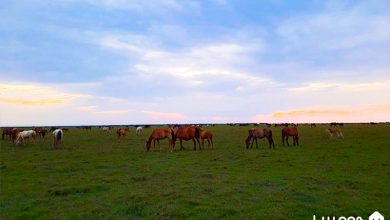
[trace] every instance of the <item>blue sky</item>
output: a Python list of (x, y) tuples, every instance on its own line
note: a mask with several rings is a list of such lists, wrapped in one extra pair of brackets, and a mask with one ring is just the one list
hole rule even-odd
[(26, 125), (128, 124), (151, 123), (269, 122), (390, 121), (390, 2), (386, 1), (244, 1), (219, 0), (197, 1), (162, 0), (139, 1), (111, 0), (58, 0), (6, 1), (0, 7), (0, 108), (0, 123), (7, 126)]

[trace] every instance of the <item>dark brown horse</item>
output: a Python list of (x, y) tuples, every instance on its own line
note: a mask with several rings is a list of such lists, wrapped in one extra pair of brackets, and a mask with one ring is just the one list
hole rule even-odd
[(208, 148), (210, 148), (210, 144), (211, 144), (211, 148), (213, 148), (213, 134), (209, 131), (201, 130), (200, 135), (200, 137), (202, 141), (202, 146), (204, 149), (204, 143), (206, 139), (208, 143)]
[(36, 132), (37, 136), (42, 137), (40, 138), (44, 138), (47, 132), (47, 130), (41, 127), (38, 127), (33, 130)]
[(125, 137), (129, 132), (129, 128), (118, 128), (116, 132), (117, 134), (117, 139), (119, 143), (121, 141), (121, 137)]
[(201, 128), (197, 126), (193, 126), (187, 127), (189, 126), (185, 126), (183, 127), (179, 127), (176, 132), (175, 134), (174, 143), (178, 138), (180, 141), (180, 146), (181, 146), (180, 150), (183, 150), (184, 148), (182, 142), (183, 140), (187, 141), (192, 140), (194, 144), (194, 150), (196, 150), (196, 143), (198, 143), (199, 149), (199, 150), (203, 149), (201, 147), (199, 137), (200, 139), (200, 134)]
[(4, 140), (7, 135), (8, 137), (11, 141), (12, 137), (12, 128), (4, 128), (2, 132), (2, 140)]
[(2, 134), (2, 140), (4, 140), (5, 136), (8, 136), (9, 139), (13, 141), (11, 142), (15, 142), (17, 135), (21, 130), (17, 128), (4, 128)]
[(274, 142), (272, 136), (272, 132), (270, 129), (262, 128), (253, 128), (248, 131), (248, 136), (246, 140), (246, 148), (248, 149), (250, 145), (251, 149), (253, 146), (253, 142), (256, 141), (256, 148), (258, 148), (257, 138), (263, 139), (264, 137), (267, 138), (269, 145), (270, 150), (272, 145), (273, 149), (275, 149), (275, 147)]
[(299, 145), (299, 141), (298, 130), (296, 127), (286, 127), (282, 129), (282, 142), (284, 147), (284, 141), (286, 141), (287, 145), (288, 147), (289, 145), (288, 140), (289, 136), (292, 136), (293, 138), (293, 145)]
[(148, 140), (146, 143), (146, 150), (149, 151), (151, 147), (151, 142), (153, 141), (154, 148), (155, 148), (155, 144), (157, 140), (159, 150), (161, 150), (159, 140), (168, 139), (169, 143), (169, 147), (173, 146), (172, 147), (171, 152), (173, 151), (175, 146), (174, 139), (174, 130), (171, 128), (159, 128), (161, 129), (156, 129), (152, 131), (151, 135), (150, 135)]

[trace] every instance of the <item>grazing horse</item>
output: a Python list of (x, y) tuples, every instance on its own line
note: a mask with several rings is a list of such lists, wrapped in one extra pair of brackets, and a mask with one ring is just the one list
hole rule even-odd
[(54, 149), (58, 149), (58, 145), (62, 143), (63, 135), (63, 130), (61, 129), (57, 129), (53, 131), (54, 139), (53, 143), (53, 147)]
[(344, 137), (341, 131), (341, 129), (337, 128), (328, 128), (324, 130), (326, 131), (325, 132), (329, 133), (330, 137), (330, 139), (339, 138), (345, 139), (344, 138)]
[(248, 149), (250, 144), (251, 148), (253, 147), (253, 142), (256, 141), (256, 148), (258, 148), (257, 138), (259, 138), (261, 139), (265, 137), (267, 138), (269, 145), (270, 150), (272, 145), (273, 149), (275, 149), (275, 147), (274, 142), (272, 136), (272, 132), (270, 129), (262, 128), (251, 128), (248, 132), (248, 136), (245, 142), (246, 142), (246, 148)]
[(105, 126), (101, 128), (101, 131), (104, 133), (109, 133), (111, 129), (111, 127), (107, 126)]
[(289, 145), (288, 140), (289, 136), (292, 136), (293, 138), (293, 145), (299, 145), (299, 140), (298, 129), (295, 127), (286, 127), (282, 129), (282, 142), (284, 147), (284, 141), (286, 141), (287, 145), (288, 147)]
[(47, 130), (41, 127), (37, 127), (39, 128), (35, 128), (34, 131), (38, 134), (36, 135), (42, 138), (44, 138), (47, 132)]
[(129, 132), (129, 128), (118, 128), (116, 132), (117, 134), (117, 139), (119, 143), (121, 141), (121, 137), (125, 137)]
[(35, 139), (36, 137), (36, 132), (33, 130), (29, 130), (25, 131), (22, 131), (18, 133), (15, 141), (15, 145), (18, 146), (21, 144), (25, 145), (26, 144), (26, 140)]
[(209, 131), (201, 130), (200, 135), (200, 137), (202, 141), (202, 146), (204, 149), (204, 145), (205, 139), (206, 139), (208, 143), (208, 148), (210, 148), (210, 143), (211, 145), (212, 150), (213, 148), (213, 134)]
[(155, 149), (155, 146), (156, 140), (160, 151), (161, 149), (159, 141), (159, 140), (168, 139), (169, 143), (169, 147), (173, 146), (172, 147), (171, 152), (174, 150), (175, 144), (174, 140), (175, 138), (174, 130), (171, 128), (161, 128), (153, 130), (146, 143), (146, 150), (149, 151), (151, 147), (151, 143), (153, 140), (153, 145)]
[(182, 144), (182, 140), (183, 140), (187, 141), (192, 140), (194, 144), (194, 150), (196, 150), (196, 142), (198, 143), (199, 149), (200, 150), (201, 150), (200, 139), (199, 141), (201, 128), (197, 126), (191, 126), (189, 127), (179, 127), (176, 132), (175, 134), (174, 143), (178, 138), (180, 141), (180, 146), (181, 146), (180, 150), (183, 150), (184, 148)]
[(141, 127), (143, 126), (138, 126), (136, 129), (136, 135), (139, 135), (141, 132), (143, 128)]

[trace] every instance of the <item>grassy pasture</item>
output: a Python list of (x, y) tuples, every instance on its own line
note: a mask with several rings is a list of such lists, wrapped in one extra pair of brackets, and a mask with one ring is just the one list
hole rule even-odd
[(52, 136), (24, 146), (15, 147), (8, 141), (0, 141), (0, 219), (7, 219), (197, 219), (312, 219), (313, 213), (317, 216), (362, 216), (365, 220), (374, 210), (379, 210), (386, 218), (390, 217), (390, 124), (373, 125), (347, 124), (342, 128), (345, 140), (329, 140), (324, 131), (325, 126), (299, 126), (301, 147), (282, 147), (281, 142), (281, 128), (272, 128), (277, 150), (270, 150), (265, 139), (259, 141), (260, 148), (245, 150), (244, 143), (249, 127), (216, 126), (207, 128), (214, 133), (214, 149), (193, 152), (191, 142), (185, 142), (186, 151), (169, 152), (167, 141), (161, 141), (162, 151), (144, 152), (145, 141), (153, 128), (144, 129), (140, 136), (135, 136), (135, 129), (119, 144), (115, 139), (115, 133), (103, 134), (95, 127), (91, 132), (75, 128), (64, 134), (64, 150), (51, 150)]

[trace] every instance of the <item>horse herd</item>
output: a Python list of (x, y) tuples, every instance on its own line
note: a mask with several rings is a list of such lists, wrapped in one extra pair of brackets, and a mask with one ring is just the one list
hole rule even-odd
[[(22, 145), (20, 144), (27, 145), (25, 144), (31, 140), (31, 141), (35, 141), (36, 137), (46, 138), (45, 137), (48, 130), (41, 127), (38, 127), (31, 130), (24, 130), (17, 128), (7, 128), (3, 129), (2, 136), (2, 140), (4, 140), (6, 136), (7, 137), (17, 146)], [(53, 141), (53, 148), (57, 149), (59, 145), (62, 141), (63, 133), (64, 131), (68, 131), (70, 130), (66, 128), (62, 129), (51, 127), (49, 131), (53, 133), (54, 140)]]
[[(158, 128), (153, 130), (146, 142), (145, 148), (148, 152), (150, 150), (153, 142), (153, 148), (155, 149), (157, 143), (159, 149), (161, 150), (160, 144), (160, 140), (168, 139), (169, 147), (173, 152), (177, 140), (179, 140), (180, 146), (180, 150), (184, 149), (182, 141), (192, 141), (194, 146), (194, 150), (205, 148), (205, 142), (206, 140), (209, 148), (213, 148), (213, 133), (200, 126), (191, 125), (193, 126), (169, 126), (165, 128)], [(46, 136), (47, 130), (43, 128), (35, 128), (32, 130), (22, 130), (18, 128), (3, 128), (2, 139), (3, 141), (6, 136), (17, 146), (22, 144), (25, 145), (27, 141), (34, 141), (37, 136), (43, 138)], [(256, 142), (256, 148), (258, 148), (258, 144), (257, 139), (261, 139), (265, 138), (268, 140), (269, 148), (275, 148), (272, 132), (269, 128), (252, 128), (248, 130), (248, 135), (245, 141), (246, 147), (248, 149), (253, 147), (254, 142)], [(299, 146), (299, 136), (297, 126), (292, 127), (284, 127), (282, 130), (282, 144), (289, 146), (288, 138), (292, 136), (293, 144)], [(53, 133), (53, 148), (57, 150), (60, 143), (61, 143), (64, 135), (64, 131), (69, 131), (69, 128), (59, 128), (53, 127), (48, 131)], [(330, 135), (330, 138), (345, 138), (339, 128), (328, 128), (324, 130)], [(130, 128), (118, 128), (116, 131), (118, 142), (130, 132)], [(101, 132), (109, 132), (113, 128), (109, 126), (101, 127)], [(140, 134), (142, 130), (141, 126), (136, 127), (136, 135)], [(90, 128), (85, 130), (91, 130)]]

